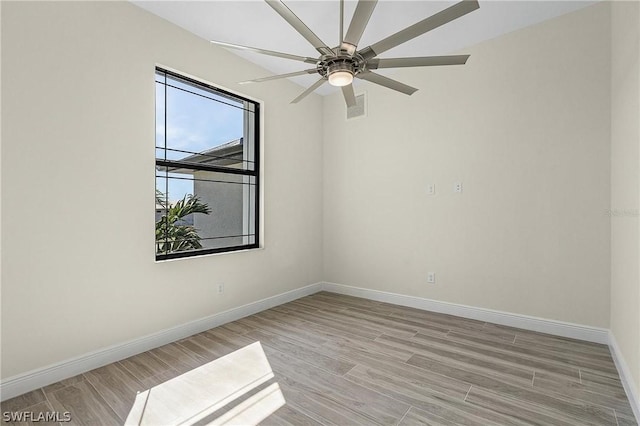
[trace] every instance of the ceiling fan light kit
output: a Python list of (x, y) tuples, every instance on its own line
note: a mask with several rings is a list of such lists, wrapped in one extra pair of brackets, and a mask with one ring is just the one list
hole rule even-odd
[(354, 76), (355, 71), (353, 66), (347, 62), (337, 62), (328, 66), (326, 72), (320, 75), (326, 75), (330, 84), (334, 86), (339, 87), (346, 86), (352, 83)]
[(349, 71), (334, 71), (328, 75), (328, 80), (330, 84), (337, 87), (341, 87), (346, 86), (352, 83), (353, 79), (353, 74)]
[(290, 103), (297, 103), (315, 90), (327, 81), (333, 86), (340, 87), (348, 108), (357, 105), (352, 82), (354, 78), (362, 79), (408, 95), (413, 94), (417, 89), (377, 73), (372, 70), (387, 68), (435, 66), (465, 64), (470, 55), (463, 55), (397, 58), (378, 58), (378, 55), (425, 33), (463, 16), (479, 8), (478, 0), (463, 0), (388, 37), (361, 50), (357, 50), (361, 37), (377, 4), (377, 0), (359, 0), (347, 32), (343, 38), (343, 29), (344, 1), (340, 0), (340, 19), (339, 46), (331, 49), (314, 33), (280, 0), (264, 0), (268, 4), (317, 50), (320, 56), (316, 58), (307, 57), (215, 41), (211, 42), (225, 47), (259, 53), (316, 65), (315, 68), (246, 81), (240, 83), (255, 83), (308, 74), (318, 74), (321, 78)]

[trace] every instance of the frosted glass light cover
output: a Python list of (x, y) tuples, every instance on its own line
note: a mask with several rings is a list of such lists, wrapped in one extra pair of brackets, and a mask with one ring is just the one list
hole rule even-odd
[(345, 86), (352, 83), (353, 79), (353, 74), (347, 71), (338, 71), (331, 73), (328, 77), (329, 83), (334, 86), (340, 87)]

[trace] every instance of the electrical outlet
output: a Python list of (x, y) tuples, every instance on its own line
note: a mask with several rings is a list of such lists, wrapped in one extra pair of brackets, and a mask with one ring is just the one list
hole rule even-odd
[(462, 191), (462, 183), (455, 183), (454, 186), (454, 192), (457, 193), (461, 193)]
[(219, 283), (218, 286), (217, 290), (218, 294), (220, 294), (224, 293), (224, 283)]
[(430, 195), (435, 195), (435, 184), (428, 184), (427, 187), (427, 194)]
[(427, 277), (427, 282), (430, 283), (435, 283), (435, 273), (433, 272), (428, 272)]

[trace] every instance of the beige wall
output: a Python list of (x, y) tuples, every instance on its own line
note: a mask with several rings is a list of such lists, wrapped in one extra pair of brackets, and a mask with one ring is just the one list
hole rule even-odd
[[(600, 4), (466, 49), (472, 55), (466, 66), (399, 71), (392, 76), (419, 89), (411, 98), (365, 82), (359, 88), (368, 92), (369, 117), (346, 122), (344, 102), (339, 93), (324, 99), (324, 280), (332, 282), (601, 327), (609, 326), (610, 226), (606, 213), (610, 200), (610, 20), (608, 4)], [(463, 194), (453, 194), (454, 182), (463, 182)], [(436, 285), (426, 284), (429, 270), (436, 273)], [(436, 184), (436, 196), (429, 196), (426, 192), (428, 183)]]
[[(2, 374), (4, 378), (164, 329), (321, 280), (322, 239), (321, 128), (322, 99), (314, 95), (294, 107), (288, 104), (302, 89), (286, 81), (243, 87), (234, 83), (269, 73), (126, 2), (18, 2), (2, 2), (2, 289)], [(265, 250), (159, 263), (154, 263), (154, 66), (159, 63), (265, 101), (264, 124)], [(216, 292), (217, 283), (225, 282), (225, 293), (219, 297)]]
[(638, 212), (640, 208), (640, 10), (640, 2), (613, 2), (612, 7), (612, 43), (611, 56), (612, 72), (611, 115), (611, 207), (612, 211), (611, 226), (611, 328), (636, 384), (636, 389), (640, 388), (640, 232)]

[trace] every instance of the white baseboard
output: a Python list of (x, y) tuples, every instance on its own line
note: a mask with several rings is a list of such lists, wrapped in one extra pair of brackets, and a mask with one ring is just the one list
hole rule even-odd
[(0, 383), (0, 397), (2, 401), (59, 381), (126, 358), (224, 324), (297, 299), (320, 291), (323, 283), (317, 283), (254, 302), (197, 320), (139, 338), (124, 343), (111, 346), (58, 363), (8, 378)]
[(332, 283), (325, 282), (321, 285), (323, 290), (347, 295), (435, 312), (453, 315), (482, 321), (565, 337), (603, 344), (609, 344), (609, 330), (605, 329), (517, 314), (488, 309), (469, 306), (417, 297)]
[(636, 418), (636, 421), (640, 423), (640, 394), (637, 389), (635, 383), (628, 366), (623, 357), (614, 334), (610, 330), (609, 335), (609, 345), (612, 356), (631, 406)]

